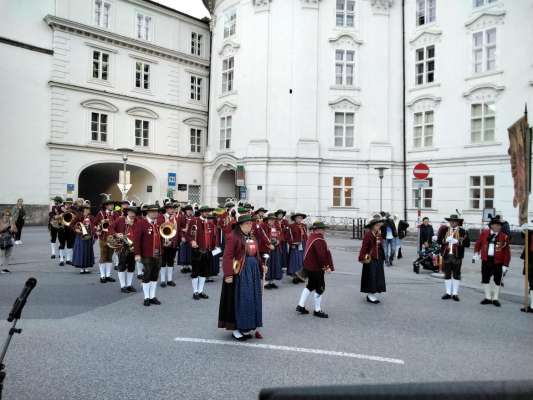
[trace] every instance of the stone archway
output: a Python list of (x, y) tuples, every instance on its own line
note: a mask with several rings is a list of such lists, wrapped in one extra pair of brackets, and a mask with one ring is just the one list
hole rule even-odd
[(216, 199), (218, 204), (223, 204), (227, 198), (232, 198), (239, 199), (239, 188), (235, 184), (235, 169), (225, 169), (220, 175), (218, 179), (217, 186), (217, 197)]
[[(102, 199), (101, 193), (109, 193), (114, 200), (120, 200), (122, 195), (117, 185), (119, 177), (119, 171), (123, 169), (123, 164), (117, 163), (104, 162), (91, 165), (82, 170), (78, 179), (78, 197), (90, 200), (94, 210), (100, 206)], [(146, 169), (135, 165), (128, 164), (127, 168), (131, 175), (131, 182), (132, 186), (128, 194), (128, 200), (139, 201), (146, 203), (155, 201), (159, 196), (159, 192), (156, 179), (152, 173)], [(148, 192), (150, 186), (152, 191)]]

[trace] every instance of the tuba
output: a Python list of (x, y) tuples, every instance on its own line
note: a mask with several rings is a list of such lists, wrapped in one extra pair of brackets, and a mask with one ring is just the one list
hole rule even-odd
[(61, 224), (68, 227), (73, 222), (74, 218), (74, 213), (68, 211), (61, 214)]
[(55, 229), (59, 229), (63, 227), (62, 222), (62, 215), (60, 214), (58, 214), (53, 216), (50, 222), (50, 225)]
[(130, 250), (133, 246), (133, 242), (129, 239), (127, 235), (120, 233), (116, 233), (116, 234), (108, 236), (106, 240), (106, 245), (112, 249), (117, 250)]

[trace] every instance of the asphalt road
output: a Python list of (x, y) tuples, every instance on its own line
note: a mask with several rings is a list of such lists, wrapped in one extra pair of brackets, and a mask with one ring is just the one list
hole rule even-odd
[[(122, 295), (117, 284), (100, 284), (96, 273), (81, 276), (71, 267), (59, 267), (49, 259), (47, 231), (30, 227), (24, 233), (24, 245), (16, 248), (12, 273), (0, 275), (0, 317), (6, 318), (12, 304), (29, 275), (38, 278), (38, 286), (31, 295), (20, 323), (23, 333), (14, 337), (5, 361), (8, 375), (5, 385), (5, 399), (37, 399), (255, 399), (261, 388), (275, 386), (475, 380), (481, 381), (530, 379), (533, 375), (533, 315), (519, 312), (522, 290), (521, 269), (517, 260), (513, 261), (500, 308), (480, 305), (479, 266), (465, 262), (461, 302), (442, 301), (443, 282), (426, 274), (412, 274), (413, 248), (404, 248), (405, 258), (397, 265), (386, 269), (387, 291), (380, 305), (367, 304), (359, 290), (361, 265), (354, 261), (359, 242), (335, 237), (330, 240), (337, 271), (327, 275), (323, 307), (330, 317), (326, 320), (296, 314), (294, 308), (302, 288), (284, 280), (279, 290), (265, 292), (263, 340), (249, 340), (245, 346), (234, 346), (227, 332), (216, 328), (221, 279), (206, 285), (210, 300), (192, 301), (190, 280), (179, 273), (176, 288), (157, 289), (162, 306), (142, 307), (142, 293)], [(0, 341), (7, 337), (9, 324), (4, 319), (0, 323)]]

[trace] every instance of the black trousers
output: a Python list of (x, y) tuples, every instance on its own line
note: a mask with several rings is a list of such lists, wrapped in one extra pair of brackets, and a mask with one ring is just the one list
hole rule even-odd
[(75, 238), (75, 232), (69, 229), (64, 228), (58, 230), (59, 248), (60, 249), (65, 249), (65, 244), (68, 249), (72, 249), (74, 244)]
[(494, 263), (494, 257), (488, 257), (487, 261), (482, 261), (482, 284), (489, 284), (492, 276), (496, 285), (500, 286), (503, 273), (502, 269), (503, 265)]
[(50, 237), (50, 242), (54, 244), (55, 244), (58, 238), (58, 235), (60, 230), (49, 225)]
[(119, 259), (118, 267), (118, 271), (121, 272), (134, 272), (135, 270), (135, 257), (133, 252), (129, 251), (123, 251), (118, 253), (118, 261)]
[(144, 257), (140, 260), (143, 264), (144, 268), (143, 283), (156, 282), (158, 281), (161, 265), (161, 261), (160, 257)]
[(177, 250), (177, 248), (171, 247), (165, 247), (163, 248), (162, 257), (162, 266), (165, 267), (174, 267)]
[(303, 269), (306, 273), (308, 277), (307, 285), (306, 287), (310, 292), (315, 291), (318, 295), (322, 295), (325, 290), (325, 271), (311, 271)]
[(445, 278), (443, 278), (447, 280), (452, 278), (457, 280), (461, 280), (461, 273), (462, 259), (457, 257), (452, 254), (446, 254), (443, 261)]
[(24, 226), (25, 222), (24, 219), (18, 219), (15, 224), (17, 229), (17, 231), (15, 234), (15, 240), (17, 241), (21, 239), (22, 230)]
[(191, 262), (192, 269), (191, 278), (204, 277), (208, 278), (211, 268), (212, 258), (212, 254), (210, 250), (203, 251), (197, 248), (198, 249), (192, 249), (192, 253)]

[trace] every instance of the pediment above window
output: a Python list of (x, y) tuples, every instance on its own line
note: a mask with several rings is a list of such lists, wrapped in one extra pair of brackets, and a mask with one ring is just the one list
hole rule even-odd
[(237, 106), (229, 102), (224, 102), (224, 103), (220, 105), (217, 109), (217, 113), (220, 115), (233, 114), (235, 111), (237, 107)]
[(346, 110), (350, 111), (354, 110), (354, 111), (359, 109), (361, 105), (361, 103), (351, 98), (345, 96), (337, 99), (328, 103), (330, 107), (334, 110)]
[(437, 29), (427, 29), (420, 32), (416, 35), (409, 41), (412, 46), (416, 47), (420, 47), (433, 44), (439, 41), (442, 35), (442, 31)]
[(319, 5), (320, 0), (300, 0), (302, 8), (312, 8), (316, 9), (320, 6)]
[(463, 93), (463, 96), (470, 101), (485, 101), (483, 102), (492, 101), (496, 101), (501, 93), (505, 88), (505, 86), (503, 86), (492, 84), (481, 84), (473, 87)]
[(157, 119), (159, 118), (159, 115), (153, 111), (149, 109), (142, 107), (133, 107), (125, 111), (127, 114), (133, 116), (144, 118)]
[(222, 47), (219, 51), (218, 54), (224, 57), (230, 56), (235, 54), (240, 47), (240, 44), (237, 43), (231, 40), (229, 40), (224, 42)]
[(206, 127), (207, 125), (207, 120), (206, 120), (202, 118), (195, 117), (191, 117), (183, 120), (183, 123), (187, 125), (201, 127)]
[(432, 95), (423, 95), (415, 98), (408, 103), (407, 104), (408, 108), (416, 112), (423, 111), (431, 110), (436, 108), (441, 101), (441, 97), (437, 97)]
[(480, 30), (494, 26), (499, 25), (504, 23), (506, 12), (505, 10), (487, 10), (471, 18), (465, 23), (465, 27), (471, 31), (475, 31)]
[(272, 0), (253, 0), (253, 2), (254, 8), (256, 13), (270, 10), (270, 4)]
[(92, 99), (81, 102), (81, 106), (85, 108), (87, 108), (105, 111), (114, 113), (119, 111), (118, 107), (107, 101), (96, 99)]
[(348, 46), (355, 47), (356, 45), (360, 45), (364, 43), (363, 42), (357, 38), (351, 33), (346, 32), (342, 32), (337, 35), (337, 36), (329, 38), (329, 42), (334, 44), (338, 46), (342, 46), (344, 47)]

